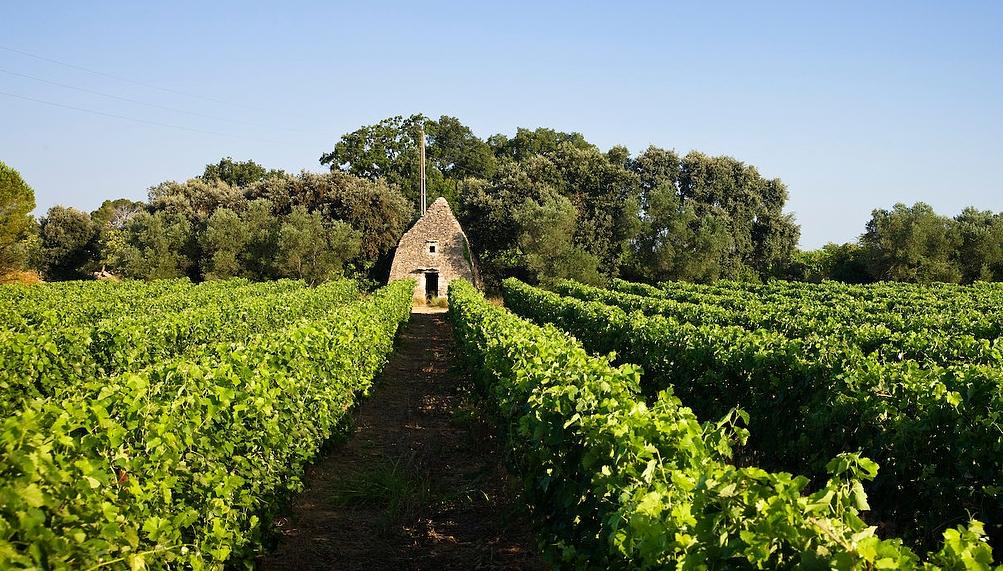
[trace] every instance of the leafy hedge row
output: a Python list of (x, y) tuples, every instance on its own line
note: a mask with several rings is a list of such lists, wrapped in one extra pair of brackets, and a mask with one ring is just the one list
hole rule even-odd
[(933, 545), (943, 529), (974, 514), (987, 523), (994, 542), (999, 535), (1003, 505), (1003, 440), (999, 428), (1003, 407), (1003, 372), (999, 368), (966, 365), (920, 368), (915, 362), (883, 363), (874, 357), (848, 351), (837, 343), (816, 343), (761, 330), (751, 331), (736, 327), (685, 323), (660, 315), (646, 316), (596, 302), (586, 302), (537, 289), (512, 279), (504, 282), (505, 304), (514, 312), (539, 323), (551, 323), (576, 336), (591, 352), (616, 352), (622, 360), (643, 366), (642, 392), (653, 401), (662, 390), (671, 389), (702, 418), (719, 418), (736, 406), (749, 413), (750, 438), (742, 457), (759, 465), (822, 477), (830, 458), (845, 450), (860, 450), (883, 466), (881, 474), (868, 486), (878, 520), (895, 525), (897, 533), (920, 544)]
[(692, 412), (667, 390), (648, 406), (637, 394), (641, 371), (634, 365), (611, 366), (608, 359), (590, 357), (575, 341), (553, 326), (538, 327), (486, 302), (469, 284), (454, 281), (450, 288), (450, 311), (458, 338), (485, 385), (508, 432), (518, 468), (525, 480), (527, 497), (549, 535), (553, 555), (581, 568), (805, 568), (988, 569), (992, 558), (977, 523), (947, 531), (943, 548), (923, 562), (898, 540), (882, 540), (858, 516), (868, 505), (860, 478), (873, 478), (878, 466), (855, 454), (841, 454), (829, 463), (830, 478), (815, 493), (806, 493), (807, 478), (730, 465), (731, 441), (746, 434), (734, 425), (736, 415), (702, 426)]
[[(738, 297), (732, 298), (733, 304), (724, 303), (726, 297), (717, 295), (699, 301), (699, 295), (687, 296), (687, 301), (681, 301), (674, 295), (663, 291), (663, 298), (652, 292), (641, 295), (624, 291), (644, 291), (653, 286), (619, 283), (620, 292), (564, 280), (555, 287), (555, 292), (587, 301), (597, 301), (629, 311), (640, 311), (648, 315), (662, 315), (695, 324), (735, 325), (750, 330), (762, 329), (776, 332), (789, 337), (809, 339), (817, 344), (833, 345), (866, 353), (875, 353), (880, 360), (890, 362), (916, 359), (922, 367), (928, 364), (976, 363), (1003, 367), (1003, 340), (973, 336), (973, 329), (979, 335), (990, 335), (984, 313), (965, 321), (956, 316), (936, 315), (928, 311), (924, 316), (905, 320), (897, 310), (877, 309), (861, 303), (841, 305), (836, 302), (823, 303), (794, 299), (767, 302), (742, 300)], [(998, 329), (1000, 324), (993, 322), (991, 328)]]
[(396, 328), (409, 317), (413, 282), (396, 282), (362, 301), (293, 321), (285, 328), (232, 345), (227, 351), (159, 363), (141, 371), (87, 382), (65, 400), (52, 399), (4, 420), (0, 426), (0, 568), (83, 569), (102, 567), (219, 569), (226, 563), (248, 561), (260, 539), (263, 521), (287, 493), (300, 489), (302, 470), (344, 415), (358, 392), (366, 390), (392, 349)]
[(614, 279), (612, 286), (616, 291), (678, 302), (717, 306), (738, 311), (739, 316), (749, 315), (764, 322), (758, 326), (766, 328), (766, 323), (776, 320), (788, 327), (798, 327), (803, 322), (788, 319), (797, 316), (810, 316), (815, 320), (829, 318), (833, 325), (849, 320), (857, 326), (883, 327), (893, 332), (940, 330), (949, 331), (956, 335), (965, 334), (980, 340), (998, 338), (1003, 332), (1003, 284), (980, 284), (973, 286), (936, 287), (916, 284), (886, 283), (868, 286), (849, 286), (832, 282), (817, 284), (778, 281), (765, 284), (692, 284), (680, 282), (666, 282), (657, 287)]
[(131, 312), (145, 307), (151, 302), (174, 296), (184, 299), (185, 294), (222, 288), (228, 289), (249, 283), (245, 281), (209, 282), (196, 286), (187, 279), (172, 279), (147, 282), (72, 281), (26, 285), (15, 284), (0, 287), (0, 327), (19, 331), (56, 326), (75, 326), (95, 323), (103, 318), (112, 316), (122, 311)]
[(0, 415), (4, 416), (20, 408), (28, 399), (44, 397), (75, 388), (78, 384), (87, 380), (140, 369), (153, 363), (213, 344), (246, 338), (257, 331), (267, 331), (307, 313), (359, 298), (357, 285), (351, 279), (333, 282), (308, 290), (304, 283), (291, 280), (253, 284), (235, 279), (233, 284), (222, 282), (189, 289), (180, 294), (152, 300), (137, 314), (103, 319), (94, 324), (71, 327), (36, 328), (26, 331), (0, 331)]

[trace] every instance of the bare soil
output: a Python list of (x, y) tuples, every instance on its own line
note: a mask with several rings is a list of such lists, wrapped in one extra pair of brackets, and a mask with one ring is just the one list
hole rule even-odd
[(293, 501), (288, 514), (273, 523), (280, 538), (275, 551), (258, 559), (258, 570), (438, 569), (546, 569), (535, 553), (533, 532), (517, 492), (518, 484), (506, 473), (495, 431), (478, 412), (470, 379), (457, 369), (456, 347), (449, 321), (443, 313), (414, 313), (401, 335), (399, 346), (369, 396), (353, 413), (355, 432), (345, 443), (331, 446), (306, 474), (306, 489)]

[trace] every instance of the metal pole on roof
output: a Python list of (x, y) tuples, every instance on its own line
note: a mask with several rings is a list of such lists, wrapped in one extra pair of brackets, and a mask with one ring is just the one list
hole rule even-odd
[(426, 159), (425, 152), (425, 135), (424, 126), (422, 125), (420, 129), (420, 140), (419, 144), (420, 148), (420, 165), (419, 169), (420, 185), (421, 214), (424, 215), (426, 211), (427, 196), (426, 195), (426, 178), (425, 163)]

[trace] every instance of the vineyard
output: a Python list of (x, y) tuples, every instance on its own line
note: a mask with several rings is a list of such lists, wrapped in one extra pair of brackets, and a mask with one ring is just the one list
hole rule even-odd
[(250, 559), (259, 547), (264, 524), (286, 496), (302, 488), (301, 474), (360, 394), (364, 394), (392, 350), (395, 333), (410, 313), (412, 282), (399, 282), (363, 297), (351, 281), (337, 281), (312, 289), (297, 281), (254, 283), (234, 279), (196, 284), (179, 280), (137, 283), (76, 282), (0, 289), (0, 508), (0, 566), (8, 568), (61, 569), (132, 568), (214, 568)]
[(779, 283), (757, 286), (723, 282), (714, 286), (671, 283), (658, 288), (618, 281), (612, 291), (566, 282), (549, 292), (510, 279), (503, 284), (507, 311), (492, 306), (468, 286), (451, 289), (451, 306), (459, 335), (508, 430), (529, 500), (566, 563), (615, 567), (914, 568), (989, 569), (993, 559), (986, 533), (999, 543), (1003, 447), (1000, 428), (999, 300), (1003, 290), (996, 286), (925, 288), (900, 285), (865, 287)]
[[(1003, 543), (1003, 345), (1003, 286), (814, 285), (788, 282), (645, 285), (614, 280), (606, 289), (563, 280), (548, 291), (510, 278), (503, 283), (504, 309), (462, 280), (450, 284), (448, 321), (426, 320), (401, 346), (394, 343), (410, 316), (414, 281), (396, 282), (365, 296), (350, 279), (309, 287), (300, 281), (68, 282), (0, 289), (0, 567), (30, 569), (212, 569), (252, 567), (268, 549), (274, 521), (306, 485), (307, 469), (389, 362), (408, 382), (388, 387), (400, 397), (367, 400), (368, 440), (327, 454), (352, 454), (324, 477), (352, 480), (343, 470), (374, 462), (373, 445), (393, 449), (412, 428), (425, 448), (456, 432), (457, 409), (441, 408), (443, 420), (429, 421), (429, 402), (447, 402), (457, 379), (429, 371), (469, 374), (480, 417), (500, 441), (540, 551), (555, 568), (681, 568), (992, 569), (992, 546)], [(485, 440), (422, 461), (443, 464), (444, 497), (457, 498), (473, 484), (459, 476), (457, 455), (481, 455), (479, 471), (491, 469)], [(425, 362), (428, 344), (455, 342), (434, 335), (450, 325), (464, 369)], [(485, 502), (464, 513), (448, 498), (433, 506), (455, 528), (456, 517), (509, 519)], [(336, 545), (338, 537), (304, 537), (280, 555), (317, 540)], [(533, 554), (515, 554), (513, 566), (534, 568)], [(283, 568), (277, 554), (263, 568)]]

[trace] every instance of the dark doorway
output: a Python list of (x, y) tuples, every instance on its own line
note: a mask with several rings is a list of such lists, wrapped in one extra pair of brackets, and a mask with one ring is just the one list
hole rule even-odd
[(438, 272), (425, 272), (425, 296), (427, 300), (439, 297), (439, 276)]

